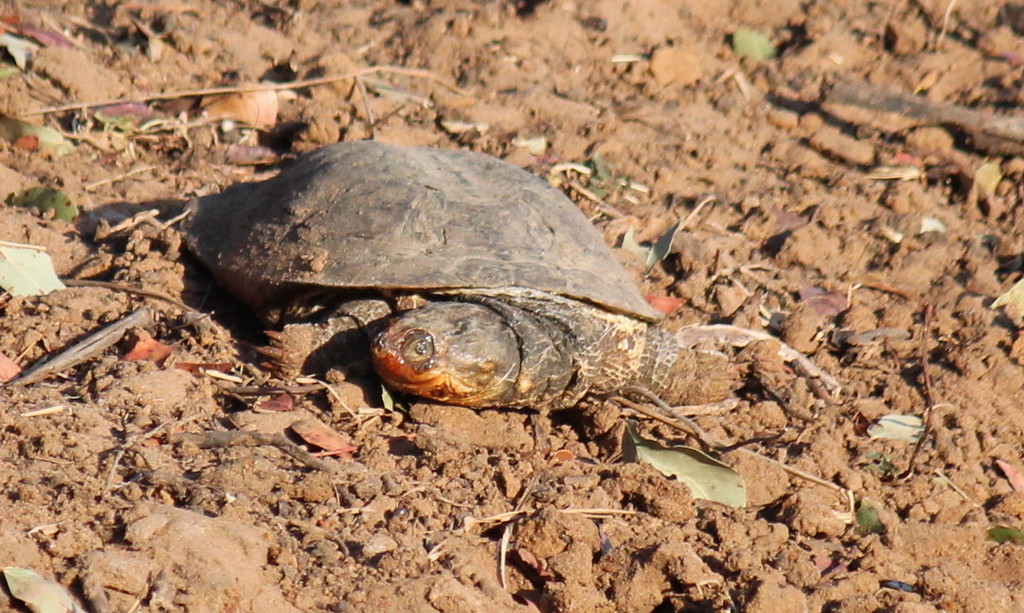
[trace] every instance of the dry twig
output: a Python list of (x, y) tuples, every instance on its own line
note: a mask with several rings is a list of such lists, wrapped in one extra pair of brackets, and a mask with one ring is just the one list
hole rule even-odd
[(929, 350), (928, 343), (932, 320), (933, 308), (932, 304), (926, 304), (923, 312), (922, 335), (920, 349), (920, 358), (922, 395), (926, 404), (923, 419), (923, 429), (915, 444), (908, 462), (908, 466), (901, 478), (908, 478), (914, 474), (917, 457), (925, 441), (932, 433), (931, 417), (935, 406), (931, 383)]
[(842, 388), (838, 381), (801, 353), (774, 336), (764, 332), (723, 324), (711, 324), (684, 328), (676, 333), (676, 338), (683, 346), (690, 347), (697, 345), (700, 340), (707, 339), (724, 342), (736, 347), (743, 347), (751, 342), (769, 340), (779, 343), (778, 355), (785, 361), (792, 363), (794, 368), (801, 376), (821, 383), (824, 388), (819, 391), (826, 394), (825, 400), (833, 401), (832, 396), (841, 392)]
[(912, 119), (924, 124), (952, 125), (971, 135), (974, 147), (989, 154), (1024, 154), (1024, 117), (1001, 116), (950, 103), (932, 102), (925, 98), (871, 85), (836, 82), (823, 95), (823, 104), (858, 107), (872, 111)]
[(324, 85), (380, 73), (395, 74), (430, 80), (458, 94), (468, 95), (468, 92), (448, 83), (430, 71), (385, 65), (369, 67), (343, 75), (337, 75), (280, 83), (272, 83), (192, 89), (157, 93), (142, 96), (98, 101), (73, 103), (42, 108), (22, 113), (19, 116), (29, 116), (40, 115), (134, 102), (145, 102), (202, 96), (260, 91), (278, 91)]
[(22, 373), (19, 377), (4, 384), (10, 386), (23, 386), (38, 382), (56, 373), (70, 368), (98, 355), (119, 341), (128, 330), (135, 327), (149, 327), (152, 323), (152, 315), (148, 307), (142, 307), (118, 321), (90, 334), (83, 339), (57, 354), (38, 362)]
[(290, 440), (281, 433), (271, 434), (245, 430), (235, 430), (233, 431), (209, 431), (198, 433), (177, 433), (169, 435), (169, 441), (174, 444), (190, 443), (204, 449), (220, 447), (241, 446), (253, 447), (264, 446), (274, 446), (304, 466), (335, 476), (360, 472), (361, 465), (353, 462), (344, 463), (328, 461), (318, 458)]

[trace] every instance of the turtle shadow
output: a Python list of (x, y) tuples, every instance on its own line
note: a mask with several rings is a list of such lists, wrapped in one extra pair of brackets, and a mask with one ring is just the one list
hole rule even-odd
[[(255, 353), (249, 355), (252, 347), (266, 344), (265, 327), (255, 315), (218, 285), (208, 270), (185, 248), (176, 224), (170, 223), (183, 213), (189, 200), (169, 198), (137, 202), (115, 201), (97, 206), (82, 212), (73, 224), (81, 238), (96, 254), (103, 250), (115, 255), (126, 252), (134, 229), (145, 224), (155, 229), (147, 233), (153, 235), (149, 240), (155, 244), (154, 249), (164, 251), (164, 258), (182, 263), (183, 270), (181, 302), (197, 311), (208, 315), (246, 349), (244, 357), (248, 361), (257, 362)], [(84, 262), (70, 271), (69, 276), (89, 280), (116, 282), (112, 275), (119, 267), (106, 268), (97, 273), (89, 269), (90, 262)], [(163, 287), (136, 287), (140, 290), (166, 292)]]

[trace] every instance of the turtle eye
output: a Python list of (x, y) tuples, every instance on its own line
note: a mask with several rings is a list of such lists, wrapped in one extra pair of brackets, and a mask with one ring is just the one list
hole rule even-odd
[(421, 368), (428, 365), (433, 357), (435, 352), (434, 344), (432, 336), (426, 331), (419, 329), (415, 329), (406, 333), (402, 342), (401, 349), (401, 356), (404, 362), (417, 369)]

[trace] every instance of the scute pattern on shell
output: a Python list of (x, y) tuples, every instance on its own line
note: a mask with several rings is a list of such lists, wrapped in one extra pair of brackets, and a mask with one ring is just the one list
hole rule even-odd
[(652, 322), (660, 317), (646, 302), (596, 230), (571, 201), (540, 178), (490, 156), (470, 152), (396, 146), (370, 141), (334, 144), (301, 157), (292, 166), (265, 182), (240, 184), (190, 203), (193, 210), (183, 229), (190, 248), (226, 288), (268, 320), (291, 299), (311, 286), (363, 289), (420, 291), (525, 287), (574, 298)]

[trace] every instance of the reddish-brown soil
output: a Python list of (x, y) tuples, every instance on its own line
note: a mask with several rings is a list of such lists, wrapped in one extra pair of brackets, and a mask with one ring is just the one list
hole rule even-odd
[[(1019, 105), (1024, 38), (1014, 32), (1019, 11), (1003, 2), (699, 1), (634, 0), (579, 2), (316, 0), (92, 3), (0, 3), (25, 24), (64, 33), (74, 45), (38, 48), (24, 71), (0, 80), (0, 112), (66, 131), (75, 151), (57, 158), (27, 140), (0, 143), (0, 197), (39, 185), (62, 189), (83, 211), (74, 225), (0, 207), (0, 239), (46, 246), (64, 277), (107, 281), (169, 295), (213, 316), (194, 324), (173, 304), (108, 288), (77, 287), (36, 298), (0, 296), (0, 351), (24, 368), (146, 304), (155, 313), (150, 332), (174, 352), (164, 361), (125, 359), (139, 334), (35, 385), (0, 388), (0, 566), (29, 567), (69, 588), (93, 611), (494, 611), (987, 612), (1024, 611), (1024, 544), (989, 539), (991, 527), (1024, 528), (1024, 493), (1011, 485), (1015, 470), (1024, 468), (1024, 353), (1020, 311), (990, 305), (1020, 278), (1024, 251), (1023, 159), (989, 154), (956, 129), (859, 118), (819, 107), (820, 88), (830, 79), (870, 83), (998, 114)], [(667, 326), (720, 322), (771, 332), (837, 378), (844, 389), (830, 402), (762, 342), (736, 356), (749, 374), (734, 409), (696, 418), (708, 432), (815, 475), (834, 487), (813, 483), (738, 450), (722, 454), (746, 479), (749, 505), (735, 510), (692, 498), (686, 487), (647, 466), (619, 461), (623, 407), (598, 403), (548, 416), (415, 405), (405, 412), (383, 411), (378, 388), (326, 374), (336, 393), (295, 394), (293, 411), (266, 411), (263, 398), (230, 393), (235, 385), (175, 367), (192, 362), (223, 365), (245, 385), (286, 385), (261, 367), (262, 328), (256, 318), (213, 286), (208, 275), (184, 251), (171, 220), (187, 200), (276, 170), (231, 164), (229, 152), (261, 141), (286, 158), (334, 141), (372, 138), (390, 142), (477, 150), (546, 175), (558, 164), (600, 160), (609, 177), (552, 174), (616, 247), (629, 230), (651, 242), (708, 195), (716, 197), (676, 240), (673, 252), (649, 274), (623, 254), (646, 294), (684, 299)], [(47, 107), (230, 85), (345, 75), (373, 66), (402, 67), (280, 92), (278, 118), (261, 134), (204, 115), (195, 96), (153, 102), (159, 125), (105, 126), (89, 111), (32, 112)], [(356, 446), (351, 458), (324, 458), (325, 466), (297, 460), (272, 445), (202, 446), (180, 435), (249, 429), (274, 437), (302, 418), (325, 422)], [(868, 438), (865, 427), (889, 413), (927, 416), (930, 428), (922, 445)], [(741, 26), (768, 33), (781, 54), (759, 62), (736, 56), (729, 38)], [(977, 168), (993, 160), (1003, 176), (991, 195), (971, 188)], [(902, 164), (923, 170), (915, 181), (879, 180), (869, 173), (878, 166)], [(843, 488), (879, 515), (877, 530), (861, 530)], [(646, 434), (674, 444), (686, 436), (665, 426), (642, 422)], [(152, 208), (154, 216), (117, 228), (124, 220)], [(475, 521), (518, 510), (508, 522)], [(534, 427), (548, 431), (546, 447), (537, 445)], [(0, 590), (0, 609), (20, 607)], [(506, 538), (505, 586), (498, 561)], [(619, 176), (649, 189), (622, 188)]]

